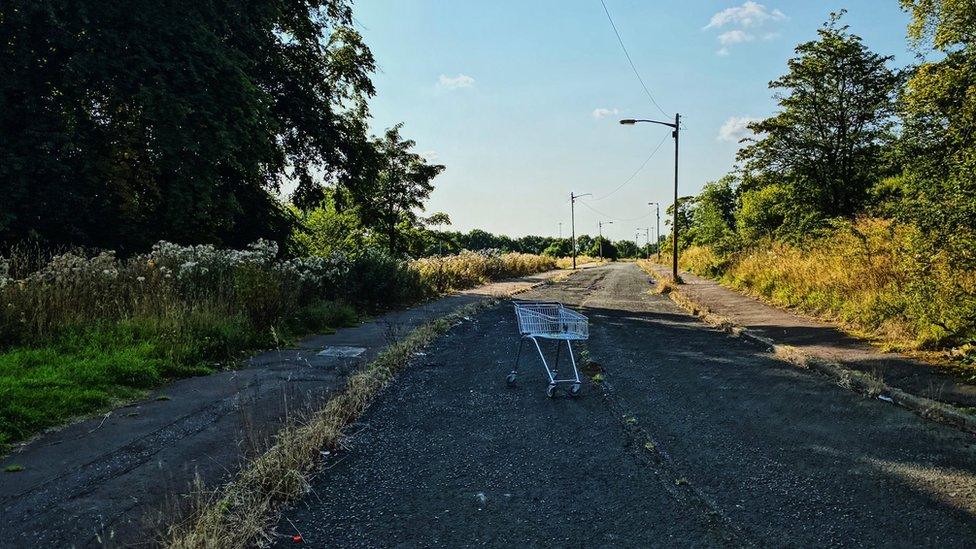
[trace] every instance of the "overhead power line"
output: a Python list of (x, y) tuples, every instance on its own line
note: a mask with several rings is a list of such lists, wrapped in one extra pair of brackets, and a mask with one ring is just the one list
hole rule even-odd
[(578, 202), (595, 213), (615, 222), (629, 222), (641, 220), (651, 216), (653, 212), (649, 212), (648, 214), (637, 217), (624, 219), (616, 218), (610, 215), (598, 210), (587, 203), (583, 201)]
[(646, 159), (643, 162), (634, 173), (609, 193), (600, 197), (593, 199), (593, 201), (601, 201), (613, 195), (629, 183), (639, 174), (661, 147), (669, 135), (664, 135), (661, 140)]
[(646, 85), (630, 55), (624, 43), (616, 26), (604, 0), (600, 0), (608, 19), (620, 45), (634, 73), (651, 102), (664, 116), (668, 116), (656, 101)]

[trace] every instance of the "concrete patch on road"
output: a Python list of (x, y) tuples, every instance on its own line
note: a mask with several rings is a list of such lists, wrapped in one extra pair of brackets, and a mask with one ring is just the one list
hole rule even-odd
[(317, 353), (318, 356), (346, 358), (354, 358), (363, 354), (366, 349), (365, 347), (345, 346), (330, 346)]

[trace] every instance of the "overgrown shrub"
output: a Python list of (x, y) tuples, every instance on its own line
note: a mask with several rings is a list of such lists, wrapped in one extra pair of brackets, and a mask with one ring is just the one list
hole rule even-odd
[(525, 254), (471, 253), (408, 262), (369, 248), (352, 258), (337, 252), (324, 257), (280, 258), (276, 243), (260, 241), (243, 250), (225, 250), (207, 246), (181, 246), (161, 241), (148, 253), (121, 260), (109, 251), (93, 255), (76, 252), (57, 255), (34, 270), (14, 278), (11, 265), (39, 264), (35, 259), (0, 258), (0, 446), (71, 418), (132, 397), (169, 379), (208, 372), (218, 363), (253, 349), (274, 345), (289, 334), (326, 330), (355, 323), (357, 310), (378, 311), (415, 302), (449, 290), (467, 288), (496, 279), (515, 277), (555, 268), (555, 259)]
[(703, 275), (720, 278), (732, 286), (760, 296), (778, 305), (797, 308), (805, 312), (837, 319), (859, 330), (879, 336), (896, 346), (911, 348), (962, 348), (976, 340), (976, 272), (959, 267), (948, 255), (930, 252), (917, 229), (891, 220), (864, 218), (855, 222), (836, 225), (829, 237), (808, 240), (799, 245), (767, 240), (730, 256), (720, 254), (712, 247), (694, 247), (682, 252), (681, 267)]

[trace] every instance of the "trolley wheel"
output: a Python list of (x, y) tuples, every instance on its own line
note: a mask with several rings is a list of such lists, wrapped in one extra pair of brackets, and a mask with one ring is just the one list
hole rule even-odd
[(581, 384), (579, 383), (574, 383), (571, 387), (569, 393), (570, 397), (576, 397), (580, 394), (581, 390)]
[(514, 386), (516, 382), (516, 374), (514, 373), (509, 373), (506, 377), (506, 383), (510, 386)]
[(556, 388), (556, 384), (549, 384), (547, 388), (546, 393), (547, 397), (551, 398), (555, 395), (554, 394)]

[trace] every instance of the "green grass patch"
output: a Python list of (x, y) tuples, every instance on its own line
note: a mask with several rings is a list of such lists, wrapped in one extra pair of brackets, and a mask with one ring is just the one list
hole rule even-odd
[(175, 318), (139, 318), (67, 329), (56, 337), (33, 346), (12, 348), (0, 353), (0, 447), (25, 439), (45, 429), (145, 395), (146, 391), (174, 379), (211, 373), (223, 363), (234, 360), (246, 352), (275, 345), (279, 336), (318, 331), (328, 331), (335, 327), (353, 325), (357, 319), (355, 311), (348, 306), (329, 303), (319, 303), (302, 309), (277, 332), (254, 329), (248, 318), (202, 310)]

